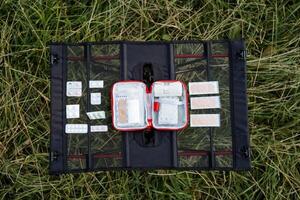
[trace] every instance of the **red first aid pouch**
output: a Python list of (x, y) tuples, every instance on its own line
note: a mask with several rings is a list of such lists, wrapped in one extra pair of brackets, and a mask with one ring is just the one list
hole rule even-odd
[(146, 84), (141, 81), (124, 81), (116, 82), (112, 87), (111, 95), (112, 117), (112, 123), (115, 129), (122, 131), (131, 131), (140, 130), (148, 128), (153, 128), (159, 130), (179, 130), (185, 128), (188, 122), (188, 96), (186, 86), (185, 84), (179, 81), (171, 80), (155, 81), (148, 90)]

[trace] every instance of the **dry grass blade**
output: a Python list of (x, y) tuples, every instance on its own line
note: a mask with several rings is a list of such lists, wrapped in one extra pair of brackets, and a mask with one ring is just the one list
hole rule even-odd
[[(145, 1), (131, 0), (82, 2), (75, 0), (62, 2), (58, 0), (47, 1), (5, 0), (0, 3), (0, 117), (0, 199), (67, 199), (71, 198), (82, 199), (97, 199), (101, 198), (114, 199), (230, 199), (300, 199), (300, 138), (299, 134), (300, 124), (300, 1), (263, 1), (255, 0), (225, 1), (221, 0), (209, 1)], [(247, 42), (248, 62), (249, 121), (251, 133), (252, 157), (253, 168), (251, 172), (202, 172), (180, 172), (166, 171), (144, 172), (100, 172), (52, 177), (48, 175), (49, 117), (50, 107), (49, 100), (50, 74), (47, 43), (51, 41), (77, 42), (84, 41), (121, 40), (219, 39), (224, 38), (244, 37)]]

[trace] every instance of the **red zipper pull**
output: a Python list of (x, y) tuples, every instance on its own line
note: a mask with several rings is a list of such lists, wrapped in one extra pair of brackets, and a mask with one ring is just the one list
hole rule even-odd
[(152, 119), (148, 119), (147, 122), (148, 120), (148, 124), (147, 128), (148, 130), (152, 129), (153, 125), (152, 123)]
[(160, 106), (159, 102), (155, 101), (153, 107), (154, 112), (158, 112), (159, 110), (159, 106)]

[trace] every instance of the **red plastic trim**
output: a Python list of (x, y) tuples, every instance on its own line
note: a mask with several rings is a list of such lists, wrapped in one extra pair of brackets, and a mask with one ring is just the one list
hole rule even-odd
[[(93, 56), (91, 57), (93, 61), (94, 60), (109, 60), (120, 59), (119, 55), (118, 54), (116, 55), (105, 55)], [(84, 61), (85, 57), (84, 59), (84, 56), (69, 56), (68, 55), (67, 60), (72, 61)]]
[(147, 119), (148, 124), (148, 128), (150, 129), (154, 126), (153, 125), (152, 119)]
[[(180, 156), (190, 157), (195, 156), (207, 156), (209, 155), (209, 151), (203, 150), (186, 150), (182, 151), (179, 151), (178, 154)], [(214, 154), (217, 156), (221, 156), (232, 155), (233, 153), (231, 149), (223, 149), (225, 150), (214, 151)]]
[(179, 151), (178, 154), (180, 156), (184, 156), (188, 157), (195, 156), (207, 156), (209, 155), (209, 151), (202, 150), (198, 150), (196, 151)]
[(94, 158), (121, 158), (122, 156), (121, 152), (117, 152), (119, 153), (98, 153), (93, 155)]
[[(121, 152), (116, 152), (118, 153), (98, 153), (93, 155), (94, 158), (115, 158), (119, 159), (123, 157), (122, 156)], [(73, 154), (71, 154), (67, 156), (68, 160), (81, 160), (86, 159), (86, 155), (82, 154), (77, 154), (79, 155)]]
[(83, 61), (84, 60), (84, 56), (68, 56), (67, 59), (69, 61)]
[(68, 155), (67, 158), (69, 160), (81, 160), (86, 159), (86, 156), (82, 154), (77, 155), (73, 154), (72, 155)]
[(102, 55), (100, 56), (92, 56), (91, 58), (94, 60), (107, 60), (120, 59), (119, 55)]
[[(175, 58), (203, 58), (206, 57), (202, 54), (177, 54), (176, 53)], [(223, 58), (228, 57), (228, 54), (213, 54), (208, 57), (212, 58)]]

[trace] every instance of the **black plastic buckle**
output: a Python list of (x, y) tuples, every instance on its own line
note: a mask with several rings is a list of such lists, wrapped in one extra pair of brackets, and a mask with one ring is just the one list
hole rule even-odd
[(245, 158), (249, 158), (250, 154), (249, 149), (247, 146), (242, 146), (240, 150), (240, 152), (241, 156)]
[(246, 60), (247, 53), (246, 50), (241, 50), (241, 51), (237, 53), (237, 57), (241, 60)]
[(56, 161), (58, 159), (59, 153), (56, 151), (53, 152), (52, 150), (50, 153), (50, 158), (51, 162)]
[(58, 64), (59, 60), (59, 56), (57, 54), (53, 54), (52, 56), (51, 54), (51, 64)]

